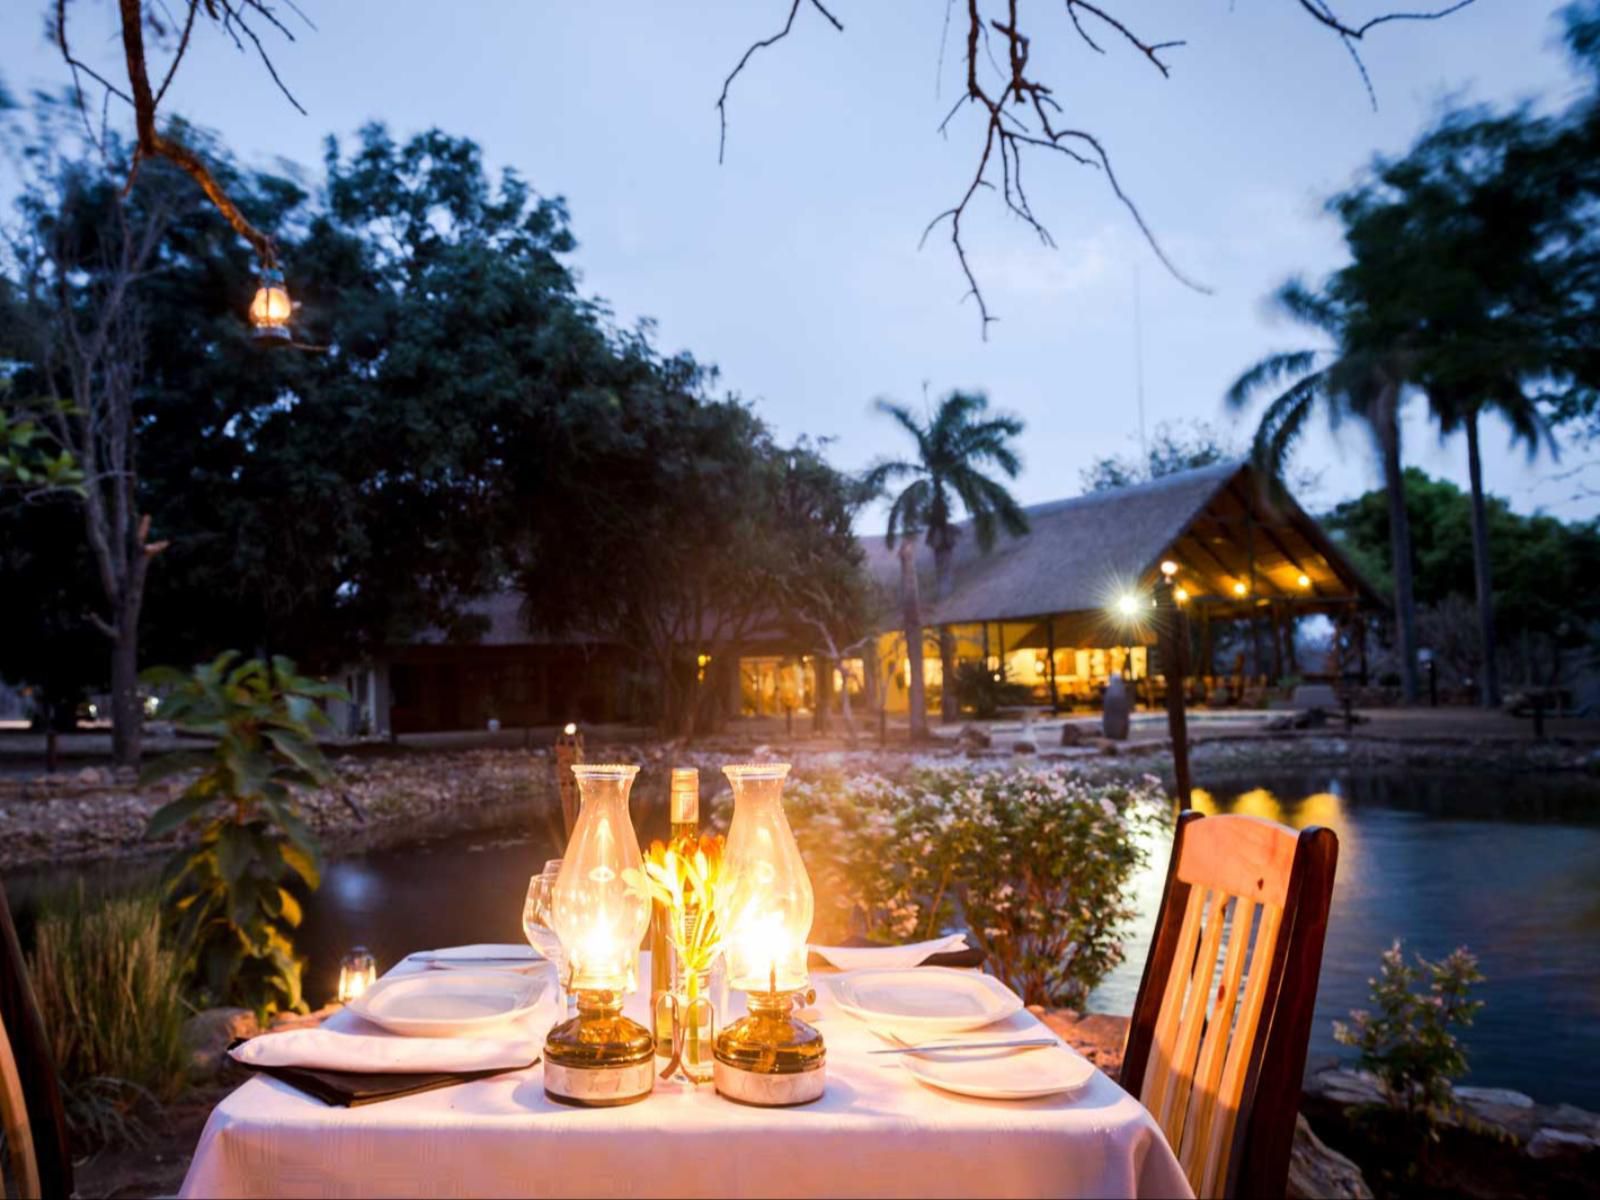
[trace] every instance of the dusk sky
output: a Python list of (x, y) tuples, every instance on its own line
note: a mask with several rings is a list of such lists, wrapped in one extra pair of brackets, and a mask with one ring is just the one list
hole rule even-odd
[[(901, 447), (895, 428), (869, 410), (876, 395), (915, 402), (953, 387), (979, 388), (1027, 421), (1019, 496), (1028, 503), (1074, 494), (1091, 459), (1137, 448), (1135, 279), (1142, 299), (1146, 425), (1193, 417), (1230, 425), (1242, 443), (1254, 422), (1222, 411), (1222, 390), (1265, 350), (1303, 345), (1308, 335), (1267, 315), (1262, 298), (1294, 271), (1317, 276), (1342, 262), (1337, 228), (1319, 207), (1377, 152), (1400, 152), (1448, 99), (1565, 103), (1578, 86), (1559, 47), (1552, 5), (1541, 0), (1482, 0), (1443, 21), (1375, 29), (1362, 49), (1380, 104), (1375, 113), (1346, 49), (1290, 0), (1149, 0), (1126, 7), (1141, 35), (1188, 43), (1170, 51), (1170, 80), (1105, 31), (1101, 56), (1081, 43), (1059, 5), (1025, 5), (1037, 75), (1053, 84), (1069, 122), (1101, 135), (1124, 183), (1175, 261), (1214, 292), (1192, 292), (1165, 272), (1096, 172), (1037, 156), (1028, 166), (1032, 203), (1060, 245), (1050, 251), (990, 198), (969, 217), (971, 260), (998, 320), (986, 342), (943, 230), (917, 249), (923, 226), (958, 197), (975, 167), (981, 127), (970, 113), (941, 138), (934, 129), (960, 91), (961, 47), (955, 36), (938, 71), (944, 6), (928, 0), (836, 0), (843, 34), (802, 10), (791, 38), (757, 55), (732, 90), (726, 164), (718, 166), (716, 100), (724, 76), (749, 43), (782, 26), (785, 0), (675, 5), (626, 0), (602, 4), (462, 0), (446, 4), (300, 0), (316, 29), (285, 15), (298, 40), (266, 39), (280, 73), (310, 114), (297, 114), (255, 61), (207, 28), (163, 107), (217, 130), (246, 162), (318, 164), (323, 138), (380, 118), (399, 136), (432, 126), (477, 139), (492, 167), (514, 166), (541, 192), (567, 197), (579, 248), (572, 260), (586, 292), (608, 299), (622, 322), (656, 318), (660, 344), (721, 365), (724, 385), (751, 401), (782, 436), (834, 437), (833, 459), (851, 469)], [(1490, 428), (1486, 470), (1490, 489), (1523, 508), (1589, 517), (1595, 505), (1550, 476), (1586, 461), (1582, 446), (1530, 466)], [(65, 84), (67, 71), (45, 38), (42, 2), (7, 0), (0, 12), (0, 77), (13, 92)], [(1299, 466), (1324, 472), (1308, 503), (1318, 509), (1373, 485), (1377, 468), (1357, 432), (1332, 437), (1319, 426), (1303, 447)], [(1439, 442), (1414, 401), (1406, 432), (1407, 461), (1465, 483), (1465, 445)], [(117, 71), (110, 4), (74, 5), (84, 55)], [(1350, 21), (1392, 7), (1374, 0), (1347, 0), (1338, 9)]]

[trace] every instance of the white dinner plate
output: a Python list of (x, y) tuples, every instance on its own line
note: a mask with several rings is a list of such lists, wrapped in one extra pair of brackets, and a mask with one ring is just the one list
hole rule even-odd
[(381, 979), (348, 1006), (351, 1012), (394, 1033), (407, 1036), (438, 1037), (469, 1036), (488, 1030), (528, 1013), (535, 1007), (547, 983), (543, 976), (529, 976), (502, 971), (490, 972), (440, 971), (393, 976)]
[(1021, 998), (992, 976), (952, 968), (917, 967), (897, 970), (864, 970), (844, 973), (830, 980), (835, 1001), (844, 1012), (913, 1040), (977, 1029), (1003, 1019), (1024, 1008)]
[(1010, 1100), (1030, 1099), (1077, 1091), (1093, 1078), (1095, 1067), (1085, 1058), (1065, 1045), (1020, 1050), (936, 1051), (898, 1056), (908, 1072), (920, 1081), (945, 1091), (980, 1098)]

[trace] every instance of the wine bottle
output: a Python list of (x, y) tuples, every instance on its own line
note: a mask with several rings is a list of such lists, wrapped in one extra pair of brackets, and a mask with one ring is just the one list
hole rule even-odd
[[(651, 1000), (657, 1057), (668, 1058), (671, 1054), (672, 1028), (670, 1008), (660, 1003), (661, 996), (672, 990), (674, 954), (669, 935), (669, 922), (674, 918), (660, 902), (656, 902), (651, 927)], [(696, 837), (698, 833), (699, 782), (697, 768), (672, 768), (669, 789), (669, 819), (672, 845), (682, 836)]]

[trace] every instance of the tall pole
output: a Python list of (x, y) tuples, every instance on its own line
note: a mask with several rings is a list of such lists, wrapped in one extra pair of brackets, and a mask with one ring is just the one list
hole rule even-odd
[(558, 788), (566, 836), (570, 840), (578, 816), (579, 804), (575, 778), (571, 769), (573, 765), (583, 761), (583, 739), (575, 724), (569, 722), (557, 738), (554, 750), (554, 756)]
[(1159, 634), (1166, 688), (1166, 701), (1170, 739), (1172, 746), (1177, 807), (1180, 812), (1191, 809), (1192, 793), (1184, 687), (1187, 664), (1188, 631), (1185, 611), (1175, 600), (1172, 578), (1166, 574), (1155, 584), (1155, 597), (1159, 623)]

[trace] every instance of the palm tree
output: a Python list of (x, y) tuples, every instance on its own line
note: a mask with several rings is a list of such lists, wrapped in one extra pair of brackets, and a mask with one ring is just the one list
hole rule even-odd
[[(915, 458), (877, 462), (865, 475), (866, 485), (878, 493), (897, 481), (909, 480), (894, 498), (888, 515), (886, 542), (891, 549), (900, 542), (902, 618), (910, 667), (911, 730), (914, 737), (926, 735), (920, 598), (914, 559), (914, 537), (921, 534), (934, 554), (936, 605), (949, 597), (959, 509), (972, 519), (977, 546), (987, 554), (1001, 529), (1015, 537), (1028, 531), (1027, 517), (1005, 486), (985, 471), (996, 467), (1007, 479), (1015, 479), (1022, 465), (1010, 442), (1024, 430), (1022, 420), (1006, 414), (989, 415), (986, 394), (951, 391), (925, 423), (904, 406), (880, 398), (875, 409), (895, 420), (915, 442)], [(947, 721), (956, 715), (953, 638), (947, 625), (938, 632), (943, 679), (941, 714)]]
[(1320, 410), (1334, 425), (1352, 416), (1369, 426), (1378, 450), (1388, 504), (1395, 603), (1403, 693), (1407, 702), (1416, 702), (1420, 693), (1416, 653), (1416, 623), (1409, 521), (1405, 505), (1399, 414), (1406, 386), (1413, 381), (1414, 356), (1400, 341), (1367, 336), (1361, 305), (1340, 294), (1337, 278), (1324, 291), (1313, 291), (1298, 279), (1287, 282), (1274, 296), (1275, 306), (1290, 318), (1329, 337), (1335, 345), (1325, 350), (1308, 349), (1270, 354), (1240, 375), (1225, 394), (1231, 408), (1244, 408), (1261, 392), (1280, 389), (1263, 412), (1251, 449), (1256, 466), (1272, 478), (1280, 478), (1290, 453), (1312, 415)]
[(1498, 708), (1500, 699), (1486, 505), (1479, 439), (1479, 420), (1484, 413), (1497, 413), (1510, 427), (1513, 445), (1522, 444), (1531, 460), (1542, 444), (1551, 442), (1536, 400), (1528, 396), (1518, 381), (1506, 378), (1498, 389), (1471, 395), (1454, 393), (1447, 389), (1429, 389), (1429, 405), (1440, 426), (1441, 438), (1459, 430), (1466, 434), (1470, 488), (1475, 592), (1478, 611), (1481, 666), (1479, 682), (1480, 704), (1486, 708)]

